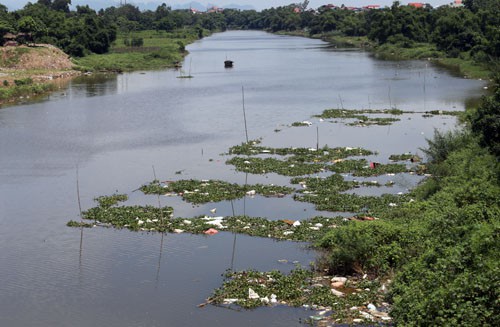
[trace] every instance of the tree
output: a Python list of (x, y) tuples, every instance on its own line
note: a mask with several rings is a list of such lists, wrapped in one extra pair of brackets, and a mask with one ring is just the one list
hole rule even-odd
[(496, 83), (496, 89), (494, 95), (487, 97), (483, 97), (481, 104), (477, 110), (472, 114), (471, 121), (471, 127), (473, 132), (479, 136), (480, 144), (490, 149), (490, 152), (500, 159), (500, 90), (499, 86), (500, 82), (500, 76), (497, 72)]
[(432, 35), (432, 39), (436, 44), (439, 49), (447, 51), (450, 54), (456, 54), (462, 51), (468, 51), (484, 42), (477, 16), (468, 10), (460, 8), (445, 8), (434, 12), (435, 17), (437, 17)]
[(69, 8), (70, 3), (71, 5), (71, 0), (53, 0), (51, 8), (57, 11), (61, 11), (64, 12), (69, 13), (70, 9)]
[(34, 19), (34, 18), (30, 16), (26, 16), (21, 18), (18, 22), (18, 27), (20, 32), (27, 33), (31, 34), (34, 40), (35, 40), (45, 34), (47, 30), (45, 25), (40, 21)]

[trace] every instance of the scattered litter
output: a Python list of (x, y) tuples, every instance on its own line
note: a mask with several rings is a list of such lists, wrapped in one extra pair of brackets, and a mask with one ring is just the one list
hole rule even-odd
[(249, 293), (248, 298), (251, 299), (259, 299), (259, 297), (258, 293), (257, 293), (251, 288), (248, 289), (248, 295)]
[(332, 294), (339, 297), (344, 297), (345, 294), (343, 292), (333, 289), (331, 289)]
[(213, 235), (218, 233), (219, 232), (215, 229), (211, 228), (207, 230), (204, 233), (204, 234), (209, 235)]

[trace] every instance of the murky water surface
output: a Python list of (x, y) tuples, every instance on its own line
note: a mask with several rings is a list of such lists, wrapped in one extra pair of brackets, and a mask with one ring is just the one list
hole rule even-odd
[[(401, 121), (390, 126), (354, 127), (309, 118), (327, 108), (397, 108), (415, 111), (438, 110), (463, 110), (465, 102), (480, 95), (481, 82), (456, 78), (424, 61), (395, 62), (374, 60), (367, 53), (352, 51), (332, 51), (322, 41), (245, 31), (216, 34), (190, 46), (183, 70), (195, 78), (179, 80), (180, 71), (156, 71), (77, 79), (66, 89), (57, 92), (41, 102), (0, 109), (0, 325), (9, 326), (299, 326), (299, 318), (309, 315), (306, 311), (287, 308), (261, 309), (253, 311), (235, 311), (209, 306), (202, 309), (197, 307), (221, 282), (221, 274), (232, 265), (234, 269), (291, 270), (293, 264), (280, 264), (278, 260), (285, 259), (307, 265), (316, 255), (303, 244), (237, 236), (233, 260), (233, 234), (221, 233), (211, 237), (184, 235), (163, 235), (95, 228), (82, 231), (64, 226), (68, 220), (78, 218), (76, 187), (76, 168), (78, 164), (81, 199), (84, 209), (93, 206), (93, 197), (117, 192), (130, 194), (132, 203), (155, 203), (156, 198), (145, 197), (132, 190), (153, 179), (153, 166), (160, 179), (222, 179), (233, 182), (286, 184), (289, 179), (272, 174), (265, 176), (245, 175), (234, 171), (220, 154), (245, 140), (242, 107), (242, 86), (250, 140), (262, 137), (266, 146), (315, 146), (318, 130), (320, 145), (362, 147), (378, 151), (377, 160), (385, 162), (390, 154), (419, 151), (435, 128), (448, 129), (455, 127), (455, 119), (447, 116), (423, 118), (421, 114), (405, 115)], [(286, 199), (257, 198), (235, 201), (235, 213), (279, 219), (304, 219), (318, 214), (311, 205)], [(162, 204), (175, 206), (175, 216), (186, 217), (207, 214), (216, 205), (220, 215), (231, 215), (230, 203), (192, 206), (176, 198), (162, 198)], [(395, 187), (382, 190), (388, 192), (405, 191), (419, 180), (413, 176), (394, 175)], [(288, 128), (286, 124), (309, 119), (315, 124), (308, 128)], [(222, 63), (227, 57), (235, 62), (234, 68), (225, 70)], [(359, 191), (368, 194), (381, 191), (371, 189)]]

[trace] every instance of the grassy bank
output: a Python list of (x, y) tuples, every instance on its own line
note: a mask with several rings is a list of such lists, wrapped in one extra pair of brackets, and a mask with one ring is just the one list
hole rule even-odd
[(415, 43), (407, 45), (399, 44), (388, 44), (378, 45), (364, 36), (344, 36), (334, 32), (311, 35), (302, 30), (290, 32), (282, 32), (276, 33), (296, 36), (309, 37), (326, 41), (336, 48), (344, 48), (363, 49), (372, 51), (377, 58), (385, 60), (428, 60), (433, 63), (451, 70), (455, 75), (463, 77), (477, 79), (489, 79), (491, 76), (491, 71), (486, 64), (477, 62), (467, 53), (462, 53), (456, 58), (451, 58), (447, 56), (445, 52), (438, 50), (435, 45), (427, 43)]
[(29, 98), (38, 96), (51, 91), (53, 91), (58, 87), (52, 83), (43, 83), (41, 84), (17, 85), (10, 87), (4, 87), (0, 88), (0, 104), (21, 100), (25, 98)]
[(466, 53), (462, 54), (456, 58), (447, 57), (446, 53), (437, 49), (434, 45), (423, 43), (416, 43), (409, 46), (386, 44), (375, 47), (374, 50), (375, 55), (379, 58), (389, 60), (400, 60), (423, 59), (431, 61), (438, 65), (449, 69), (458, 76), (477, 79), (486, 79), (490, 78), (491, 72), (486, 65), (475, 61)]
[(140, 31), (127, 34), (120, 34), (112, 46), (109, 53), (99, 55), (95, 54), (74, 60), (80, 70), (91, 71), (112, 71), (116, 72), (142, 70), (162, 69), (177, 66), (186, 54), (185, 46), (193, 42), (198, 39), (198, 32), (193, 28), (188, 29), (183, 29), (172, 32), (158, 31)]
[(276, 34), (296, 36), (307, 37), (309, 38), (320, 39), (331, 44), (335, 47), (340, 48), (366, 49), (370, 49), (374, 47), (375, 43), (371, 41), (365, 36), (346, 36), (340, 35), (336, 32), (317, 34), (312, 35), (305, 31), (301, 30), (295, 30), (297, 31), (281, 32), (277, 32)]

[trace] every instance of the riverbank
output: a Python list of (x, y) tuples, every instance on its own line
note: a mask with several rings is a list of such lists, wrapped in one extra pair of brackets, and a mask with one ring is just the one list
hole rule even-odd
[(69, 56), (56, 47), (46, 44), (38, 44), (33, 46), (0, 47), (0, 105), (20, 101), (42, 95), (63, 86), (64, 82), (71, 78), (82, 73), (74, 69), (74, 65)]
[(335, 48), (348, 48), (365, 50), (373, 53), (375, 57), (385, 60), (427, 60), (439, 66), (445, 67), (450, 70), (456, 75), (461, 77), (486, 80), (491, 78), (491, 70), (484, 64), (477, 63), (472, 58), (466, 59), (467, 54), (454, 58), (450, 58), (444, 52), (437, 49), (434, 45), (426, 43), (417, 43), (407, 46), (388, 44), (379, 45), (369, 39), (365, 36), (344, 36), (333, 33), (327, 33), (311, 35), (304, 31), (294, 31), (292, 32), (280, 32), (276, 34), (282, 34), (320, 39), (331, 44)]
[(181, 29), (172, 32), (156, 31), (151, 30), (134, 32), (132, 35), (120, 34), (112, 46), (109, 53), (103, 54), (94, 54), (73, 60), (80, 70), (98, 72), (124, 72), (142, 70), (154, 70), (170, 68), (180, 68), (183, 59), (188, 53), (185, 49), (186, 46), (204, 36), (208, 32), (204, 31), (199, 31), (193, 28)]
[[(142, 31), (136, 32), (132, 35), (119, 35), (108, 54), (93, 54), (80, 58), (71, 58), (57, 47), (47, 44), (39, 44), (31, 46), (0, 47), (1, 54), (0, 63), (0, 105), (7, 104), (12, 104), (46, 94), (63, 87), (68, 80), (85, 72), (109, 72), (118, 73), (130, 71), (176, 68), (182, 69), (181, 63), (187, 52), (184, 47), (208, 32), (189, 28), (171, 32), (155, 31)], [(136, 46), (130, 46), (133, 40)]]

